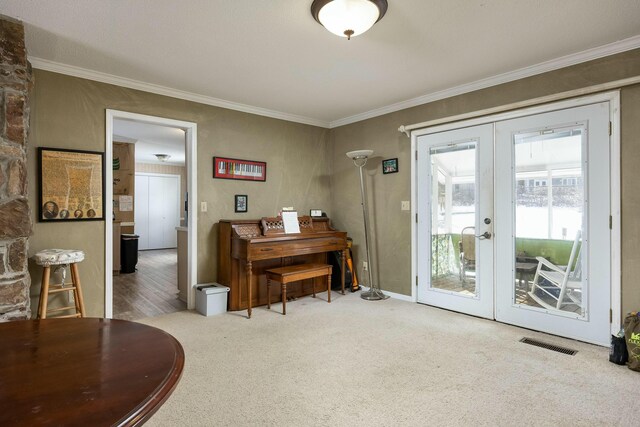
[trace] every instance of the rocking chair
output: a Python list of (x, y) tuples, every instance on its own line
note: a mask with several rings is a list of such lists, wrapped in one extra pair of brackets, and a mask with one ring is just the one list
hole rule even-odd
[[(532, 299), (545, 308), (552, 310), (561, 310), (563, 306), (573, 304), (580, 306), (581, 304), (582, 273), (581, 268), (581, 231), (578, 231), (575, 238), (567, 266), (563, 268), (555, 265), (543, 257), (536, 257), (539, 263), (534, 277), (531, 290), (528, 294)], [(553, 305), (548, 302), (550, 300), (556, 300)]]

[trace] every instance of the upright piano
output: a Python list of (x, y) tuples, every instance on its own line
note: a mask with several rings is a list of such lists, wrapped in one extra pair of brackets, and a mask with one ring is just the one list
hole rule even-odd
[[(314, 218), (307, 216), (298, 217), (300, 233), (286, 235), (281, 217), (253, 220), (220, 220), (219, 226), (218, 269), (218, 282), (229, 287), (228, 310), (233, 311), (247, 309), (250, 317), (252, 307), (267, 305), (267, 295), (265, 270), (290, 265), (308, 263), (328, 263), (327, 254), (332, 251), (341, 251), (341, 270), (342, 290), (344, 294), (344, 266), (347, 246), (346, 233), (332, 229), (329, 218)], [(292, 287), (287, 295), (307, 295), (312, 293), (313, 279), (302, 282), (299, 287)], [(273, 291), (280, 292), (279, 287), (274, 287)]]

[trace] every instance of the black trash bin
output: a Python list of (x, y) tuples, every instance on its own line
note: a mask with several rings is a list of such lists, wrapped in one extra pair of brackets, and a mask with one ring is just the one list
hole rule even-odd
[(136, 265), (138, 261), (138, 244), (139, 236), (135, 234), (121, 234), (121, 273), (134, 273), (136, 269)]

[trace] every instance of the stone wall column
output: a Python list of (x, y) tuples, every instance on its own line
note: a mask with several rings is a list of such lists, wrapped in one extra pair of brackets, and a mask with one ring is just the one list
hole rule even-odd
[(32, 226), (27, 196), (26, 147), (29, 128), (29, 92), (32, 86), (32, 71), (27, 59), (24, 37), (24, 28), (22, 23), (0, 15), (0, 321), (27, 319), (31, 316), (29, 292), (31, 281), (27, 267), (28, 238), (32, 230)]

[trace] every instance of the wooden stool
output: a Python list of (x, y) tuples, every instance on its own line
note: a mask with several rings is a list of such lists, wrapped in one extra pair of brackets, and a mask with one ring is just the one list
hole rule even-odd
[[(268, 298), (267, 308), (270, 309), (271, 303), (271, 280), (281, 283), (283, 309), (282, 314), (286, 316), (286, 284), (293, 282), (318, 277), (327, 276), (327, 281), (328, 303), (331, 303), (331, 282), (332, 266), (324, 264), (300, 264), (266, 270)], [(313, 286), (313, 296), (315, 299), (315, 280)]]
[[(47, 317), (48, 312), (52, 313), (57, 312), (74, 309), (76, 314), (57, 316), (55, 317), (85, 317), (85, 311), (77, 264), (84, 259), (84, 252), (79, 250), (48, 249), (38, 252), (34, 257), (35, 263), (43, 267), (42, 283), (38, 311), (38, 318), (43, 319)], [(75, 306), (67, 306), (50, 310), (47, 310), (49, 295), (62, 292), (73, 292)], [(50, 286), (51, 266), (55, 266), (57, 270), (62, 268), (62, 283)], [(67, 266), (70, 266), (72, 284), (65, 284)]]

